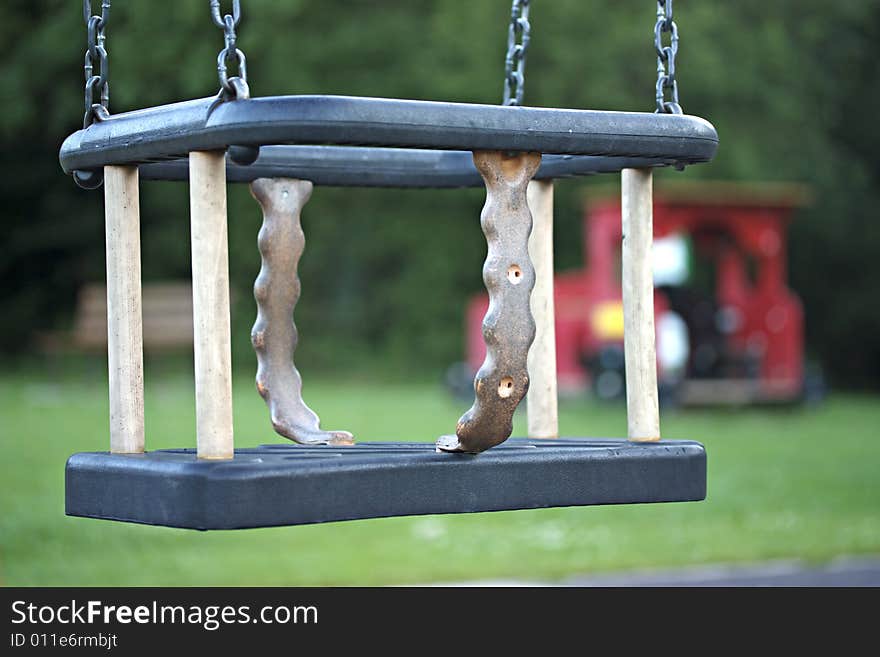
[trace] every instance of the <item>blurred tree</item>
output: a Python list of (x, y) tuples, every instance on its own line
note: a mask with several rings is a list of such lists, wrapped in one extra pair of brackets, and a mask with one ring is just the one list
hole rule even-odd
[[(660, 176), (746, 180), (799, 180), (814, 186), (817, 202), (792, 227), (791, 280), (806, 302), (809, 345), (829, 371), (848, 381), (880, 385), (880, 305), (876, 301), (880, 272), (880, 230), (871, 222), (880, 198), (878, 131), (873, 118), (880, 88), (874, 50), (880, 36), (880, 0), (783, 0), (742, 2), (678, 2), (676, 15), (682, 36), (679, 72), (684, 110), (711, 118), (723, 141), (714, 164)], [(461, 356), (464, 298), (481, 287), (480, 269), (485, 250), (478, 220), (483, 195), (478, 191), (318, 190), (303, 217), (309, 245), (302, 263), (304, 290), (297, 320), (304, 337), (304, 367), (341, 369), (360, 359), (388, 362), (388, 368), (422, 376)], [(21, 354), (34, 330), (63, 326), (69, 319), (80, 284), (103, 278), (103, 227), (100, 193), (79, 191), (59, 170), (56, 153), (63, 137), (77, 128), (82, 114), (82, 56), (86, 36), (78, 3), (49, 0), (6, 1), (0, 35), (8, 46), (0, 75), (4, 112), (0, 123), (3, 219), (0, 223), (0, 301), (7, 319), (0, 324), (0, 351)], [(510, 0), (463, 3), (452, 0), (247, 0), (239, 33), (255, 95), (290, 93), (330, 93), (499, 103)], [(651, 37), (655, 4), (650, 0), (534, 0), (532, 10), (533, 38), (526, 73), (526, 104), (652, 111), (655, 64)], [(113, 112), (216, 93), (215, 57), (223, 36), (211, 22), (206, 2), (164, 3), (117, 1), (107, 31)], [(186, 278), (190, 271), (185, 185), (144, 183), (142, 194), (144, 279)], [(249, 289), (260, 264), (254, 241), (261, 218), (245, 187), (230, 190), (231, 269), (235, 291), (234, 344), (243, 366), (254, 367), (246, 334), (255, 312)], [(557, 264), (561, 268), (579, 265), (582, 193), (592, 181), (564, 181), (558, 185)]]

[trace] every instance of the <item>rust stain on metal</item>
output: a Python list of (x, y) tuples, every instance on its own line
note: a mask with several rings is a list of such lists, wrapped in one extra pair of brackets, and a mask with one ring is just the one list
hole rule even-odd
[(281, 435), (302, 444), (328, 444), (337, 445), (354, 444), (352, 434), (345, 431), (325, 431), (321, 429), (319, 417), (303, 402), (301, 377), (294, 363), (294, 354), (298, 341), (298, 333), (292, 316), (301, 292), (301, 284), (298, 275), (298, 264), (306, 244), (300, 218), (302, 208), (311, 196), (312, 182), (284, 178), (256, 180), (250, 185), (251, 193), (262, 207), (264, 219), (258, 238), (258, 244), (262, 259), (262, 266), (254, 286), (254, 295), (257, 302), (257, 319), (252, 330), (252, 343), (256, 352), (258, 364), (256, 388), (268, 405), (273, 428)]
[(475, 403), (458, 421), (455, 435), (440, 436), (436, 448), (441, 451), (478, 453), (504, 442), (512, 432), (513, 414), (528, 390), (527, 354), (535, 336), (535, 323), (530, 310), (530, 294), (535, 282), (535, 273), (528, 252), (528, 241), (532, 226), (532, 217), (528, 206), (526, 192), (528, 184), (540, 165), (541, 155), (537, 153), (510, 153), (495, 151), (480, 151), (473, 154), (476, 167), (485, 181), (487, 196), (481, 215), (481, 225), (488, 244), (488, 253), (483, 269), (483, 279), (489, 294), (489, 307), (483, 321), (483, 335), (487, 350), (486, 359), (474, 378)]

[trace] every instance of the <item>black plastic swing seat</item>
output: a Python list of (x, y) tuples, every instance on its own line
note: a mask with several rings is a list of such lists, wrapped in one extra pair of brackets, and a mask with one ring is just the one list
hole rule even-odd
[(712, 124), (695, 116), (649, 113), (540, 108), (338, 96), (305, 95), (268, 97), (223, 102), (211, 97), (108, 116), (66, 138), (59, 156), (65, 172), (94, 170), (110, 164), (138, 164), (181, 158), (193, 151), (226, 149), (231, 146), (300, 145), (320, 144), (464, 151), (484, 150), (529, 151), (551, 154), (650, 159), (681, 165), (708, 161), (713, 157), (719, 140)]
[(192, 449), (161, 450), (139, 455), (122, 455), (100, 452), (74, 454), (68, 461), (66, 471), (66, 511), (67, 515), (203, 530), (265, 527), (384, 517), (460, 513), (591, 505), (697, 501), (706, 496), (706, 453), (698, 442), (665, 440), (655, 443), (634, 443), (617, 439), (568, 438), (556, 440), (513, 439), (480, 455), (436, 453), (433, 443), (364, 443), (346, 447), (309, 447), (283, 443), (236, 450), (234, 459), (226, 461), (198, 461)]

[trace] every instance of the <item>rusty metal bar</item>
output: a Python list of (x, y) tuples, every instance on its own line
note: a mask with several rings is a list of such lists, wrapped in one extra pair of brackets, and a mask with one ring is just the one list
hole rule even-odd
[(503, 442), (511, 435), (513, 414), (528, 390), (529, 382), (527, 355), (535, 336), (535, 323), (530, 310), (530, 294), (535, 282), (535, 272), (529, 256), (528, 243), (532, 225), (532, 219), (527, 200), (527, 186), (541, 163), (540, 153), (511, 153), (503, 151), (474, 151), (474, 162), (486, 185), (487, 197), (481, 216), (481, 225), (488, 244), (488, 253), (483, 269), (483, 279), (489, 294), (489, 307), (483, 322), (483, 335), (488, 355), (474, 379), (475, 403), (459, 420), (455, 435), (440, 436), (436, 448), (441, 451), (479, 453)]
[(258, 244), (262, 259), (262, 266), (254, 286), (258, 314), (251, 335), (258, 362), (256, 386), (269, 408), (272, 425), (279, 434), (301, 444), (354, 444), (352, 434), (345, 431), (325, 431), (321, 429), (319, 417), (302, 400), (302, 380), (293, 359), (299, 336), (292, 317), (302, 289), (298, 274), (298, 265), (305, 246), (305, 240), (300, 217), (302, 209), (311, 196), (313, 185), (307, 181), (283, 178), (256, 179), (250, 186), (251, 193), (263, 209), (263, 224), (258, 236)]

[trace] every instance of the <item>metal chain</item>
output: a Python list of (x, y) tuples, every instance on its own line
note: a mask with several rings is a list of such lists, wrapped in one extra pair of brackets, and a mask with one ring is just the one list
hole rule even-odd
[(530, 41), (530, 24), (528, 19), (530, 0), (513, 0), (508, 38), (508, 47), (505, 62), (505, 71), (503, 105), (521, 105), (524, 91), (524, 72), (527, 52)]
[[(91, 124), (102, 109), (105, 114), (109, 109), (108, 57), (105, 44), (105, 30), (109, 15), (110, 5), (110, 0), (101, 0), (101, 15), (92, 14), (91, 0), (83, 0), (83, 15), (87, 30), (88, 46), (84, 58), (85, 96), (84, 101), (85, 111), (83, 127), (87, 128)], [(95, 103), (95, 95), (97, 91), (99, 102)], [(98, 73), (94, 74), (96, 63), (98, 67)]]
[[(657, 0), (657, 19), (654, 30), (654, 44), (657, 56), (656, 112), (678, 114), (683, 113), (679, 100), (679, 96), (675, 65), (679, 44), (678, 28), (673, 18), (673, 0)], [(670, 45), (663, 45), (663, 33), (670, 33)], [(670, 90), (671, 100), (666, 100), (666, 90)]]
[[(217, 66), (218, 76), (221, 86), (221, 93), (228, 98), (241, 99), (249, 97), (249, 91), (247, 81), (246, 56), (236, 45), (237, 36), (235, 30), (241, 20), (241, 0), (232, 0), (232, 14), (221, 15), (220, 0), (210, 0), (211, 13), (214, 24), (224, 31), (225, 46), (219, 53), (217, 59)], [(227, 60), (236, 60), (238, 72), (237, 76), (229, 77), (227, 67)]]

